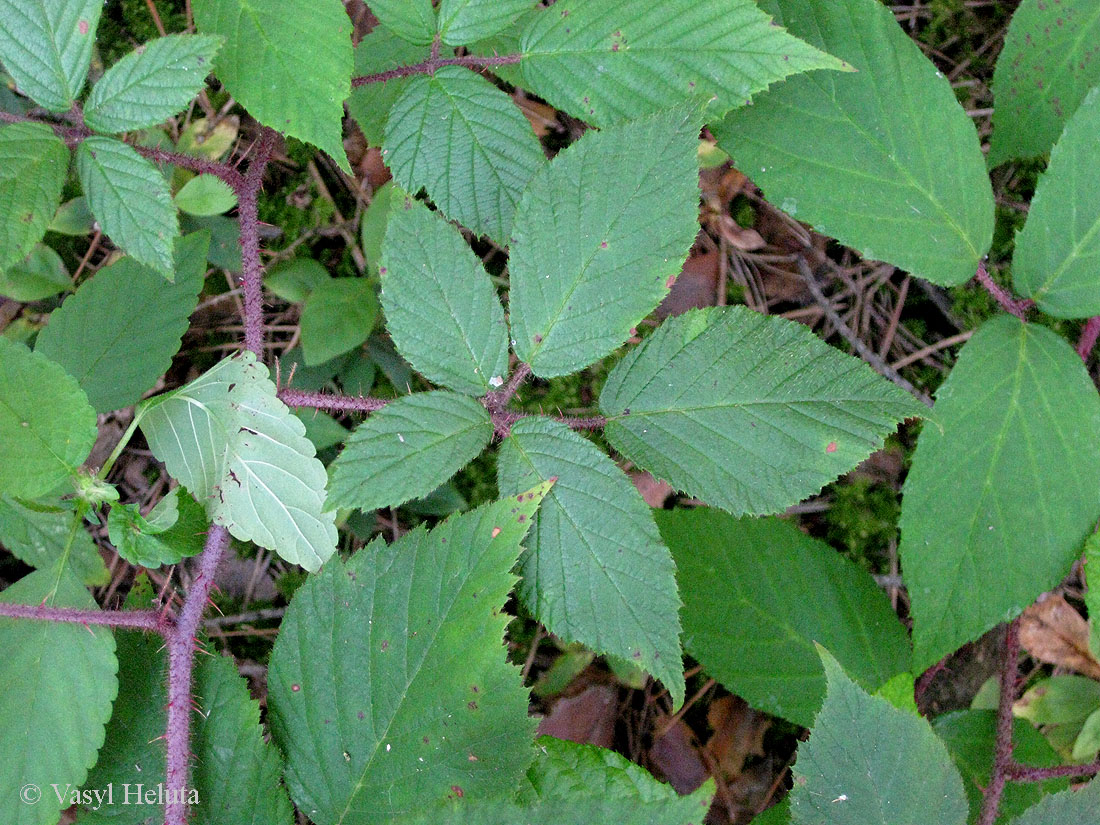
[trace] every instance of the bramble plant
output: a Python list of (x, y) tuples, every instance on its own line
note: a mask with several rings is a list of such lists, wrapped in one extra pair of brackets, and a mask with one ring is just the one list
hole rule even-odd
[[(78, 823), (702, 823), (717, 789), (709, 779), (681, 795), (614, 750), (534, 735), (529, 676), (541, 638), (551, 633), (580, 671), (597, 655), (674, 723), (715, 684), (809, 735), (793, 757), (791, 792), (753, 822), (1023, 825), (1100, 822), (1100, 782), (1069, 789), (1100, 770), (1100, 637), (1061, 595), (1028, 607), (1100, 553), (1100, 395), (1087, 367), (1100, 329), (1100, 24), (1090, 0), (1022, 0), (995, 68), (991, 165), (1048, 154), (1010, 263), (990, 273), (996, 201), (977, 133), (950, 84), (878, 0), (374, 0), (363, 7), (322, 0), (145, 0), (160, 36), (121, 50), (99, 0), (0, 0), (0, 410), (0, 542), (9, 551), (0, 601), (0, 820), (15, 825)], [(965, 344), (934, 397), (854, 334), (821, 286), (838, 250), (805, 241), (783, 258), (854, 353), (835, 348), (798, 321), (719, 300), (651, 322), (700, 236), (700, 163), (716, 156), (750, 176), (773, 206), (860, 254), (943, 290), (976, 280), (1001, 310), (953, 342)], [(866, 569), (781, 517), (878, 451), (899, 428), (914, 448), (900, 503), (901, 613)], [(237, 550), (283, 566), (287, 605), (252, 697), (232, 658), (211, 654), (225, 622), (207, 617), (223, 565)], [(951, 655), (1007, 621), (999, 672), (965, 711), (934, 717), (921, 697)], [(299, 161), (319, 191), (340, 180), (357, 196), (350, 220), (327, 192), (311, 226), (272, 254), (280, 208), (301, 194), (263, 189)], [(1070, 654), (1041, 654), (1044, 623), (1077, 627), (1074, 674), (1041, 672), (1020, 697), (1020, 653), (1065, 666)], [(595, 375), (599, 392), (576, 409), (534, 409), (527, 394), (564, 388)], [(664, 481), (691, 507), (651, 508), (627, 471)], [(203, 312), (236, 301), (240, 343), (202, 328)], [(394, 179), (372, 177), (348, 153), (357, 126)], [(326, 265), (294, 250), (311, 237), (344, 243)], [(264, 310), (279, 302), (301, 308), (280, 326)], [(1067, 591), (1098, 616), (1095, 592)], [(540, 110), (565, 128), (535, 133)]]

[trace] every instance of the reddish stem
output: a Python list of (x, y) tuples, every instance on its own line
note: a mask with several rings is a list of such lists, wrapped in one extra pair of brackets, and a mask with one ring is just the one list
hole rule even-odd
[(993, 825), (998, 816), (1001, 797), (1009, 774), (1014, 764), (1012, 756), (1013, 748), (1012, 734), (1013, 714), (1020, 647), (1019, 642), (1019, 622), (1015, 620), (1007, 625), (1000, 679), (1000, 693), (997, 717), (994, 763), (990, 782), (986, 790), (978, 825)]
[(378, 73), (352, 78), (352, 86), (356, 87), (421, 74), (433, 74), (438, 69), (445, 66), (462, 66), (473, 69), (480, 68), (488, 68), (519, 63), (525, 57), (520, 54), (492, 57), (468, 56), (444, 58), (431, 58), (417, 64), (399, 67)]
[(1086, 776), (1100, 773), (1100, 760), (1090, 763), (1078, 765), (1063, 765), (1045, 768), (1032, 767), (1016, 764), (1010, 765), (1007, 769), (1007, 778), (1013, 781), (1024, 782), (1039, 782), (1056, 778)]
[(381, 409), (388, 404), (390, 400), (363, 396), (353, 397), (314, 392), (308, 392), (285, 389), (278, 392), (278, 396), (288, 407), (303, 407), (333, 411), (345, 411), (365, 413), (373, 412)]
[(1096, 344), (1098, 338), (1100, 338), (1100, 316), (1094, 316), (1089, 319), (1081, 332), (1077, 346), (1076, 351), (1083, 361), (1087, 362)]
[(14, 618), (31, 619), (123, 628), (157, 633), (167, 636), (172, 632), (173, 626), (172, 620), (158, 612), (148, 610), (114, 611), (89, 610), (10, 603), (0, 603), (0, 616)]
[(994, 281), (987, 271), (985, 261), (980, 261), (974, 278), (994, 298), (1004, 311), (1008, 312), (1022, 320), (1026, 320), (1026, 313), (1035, 304), (1031, 299), (1017, 299), (1009, 292)]
[(141, 155), (157, 163), (171, 164), (201, 174), (211, 174), (220, 178), (232, 188), (239, 195), (245, 184), (245, 177), (236, 169), (228, 164), (152, 147), (145, 147), (133, 146)]
[(262, 358), (264, 333), (262, 280), (263, 270), (259, 249), (258, 194), (262, 184), (262, 178), (268, 162), (274, 149), (277, 133), (269, 128), (264, 127), (242, 183), (238, 191), (238, 211), (240, 223), (240, 242), (242, 254), (242, 266), (241, 281), (244, 295), (243, 306), (243, 319), (245, 330), (245, 348)]
[(207, 603), (214, 585), (215, 575), (229, 543), (229, 534), (224, 527), (213, 525), (210, 530), (200, 560), (199, 569), (180, 611), (174, 631), (168, 636), (168, 695), (166, 737), (166, 787), (168, 791), (168, 800), (165, 807), (165, 825), (185, 825), (188, 811), (187, 798), (190, 762), (190, 727), (192, 708), (192, 689), (194, 656), (197, 632)]

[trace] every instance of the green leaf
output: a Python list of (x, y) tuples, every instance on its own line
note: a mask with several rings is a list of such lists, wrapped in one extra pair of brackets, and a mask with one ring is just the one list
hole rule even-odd
[[(197, 791), (200, 803), (191, 807), (189, 821), (199, 825), (290, 825), (293, 812), (285, 790), (279, 784), (283, 766), (275, 746), (264, 742), (257, 703), (249, 697), (247, 685), (229, 658), (215, 655), (197, 657), (195, 672), (195, 695), (198, 706), (193, 718), (192, 750), (197, 755), (189, 787)], [(94, 811), (85, 807), (78, 821), (82, 825), (148, 825), (151, 814), (148, 806), (133, 804), (133, 792), (138, 783), (155, 788), (149, 777), (164, 777), (164, 743), (160, 740), (165, 728), (166, 680), (163, 641), (155, 635), (121, 630), (118, 634), (120, 691), (108, 729), (106, 743), (84, 787), (104, 789), (114, 785), (113, 803)], [(153, 593), (146, 577), (139, 578), (126, 603), (128, 609), (152, 608)], [(128, 783), (131, 790), (130, 804), (125, 804), (124, 786)]]
[(304, 425), (278, 399), (265, 367), (249, 351), (224, 360), (188, 385), (145, 402), (138, 408), (142, 430), (154, 455), (165, 463), (169, 473), (206, 505), (207, 515), (241, 541), (252, 541), (313, 572), (334, 552), (337, 538), (333, 512), (324, 513), (325, 468), (315, 457), (314, 447), (304, 436)]
[(96, 415), (76, 381), (54, 362), (0, 336), (0, 442), (3, 446), (4, 460), (0, 462), (0, 493), (31, 499), (47, 494), (72, 475), (88, 456), (97, 436)]
[(0, 0), (0, 61), (22, 91), (46, 109), (57, 112), (68, 112), (84, 86), (103, 3), (99, 0)]
[(510, 317), (516, 354), (531, 366), (536, 375), (546, 378), (572, 373), (609, 354), (629, 337), (631, 328), (652, 311), (669, 290), (698, 232), (697, 120), (681, 109), (585, 135), (541, 170), (525, 192), (516, 217), (510, 261)]
[(403, 39), (416, 44), (427, 44), (432, 42), (436, 29), (435, 13), (432, 8), (431, 0), (372, 0), (370, 8), (384, 26)]
[(366, 278), (330, 278), (315, 287), (305, 301), (300, 319), (301, 343), (306, 365), (313, 366), (348, 352), (366, 341), (373, 329), (378, 315), (379, 304), (375, 286)]
[(377, 275), (383, 249), (383, 244), (393, 204), (398, 199), (404, 200), (407, 196), (391, 179), (374, 191), (369, 204), (363, 213), (360, 223), (360, 241), (363, 252), (372, 273)]
[(468, 395), (482, 395), (501, 384), (508, 368), (508, 332), (501, 303), (483, 265), (454, 227), (419, 203), (406, 199), (397, 201), (388, 222), (380, 268), (382, 275), (382, 304), (387, 318), (387, 328), (398, 350), (415, 369), (434, 382)]
[(502, 492), (516, 492), (548, 479), (558, 479), (541, 506), (527, 548), (520, 560), (519, 598), (549, 631), (568, 641), (578, 641), (599, 652), (617, 655), (647, 670), (667, 687), (677, 708), (684, 700), (684, 684), (678, 611), (680, 607), (672, 558), (654, 523), (652, 512), (623, 472), (599, 448), (561, 424), (545, 418), (532, 417), (516, 422), (498, 454), (498, 483)]
[(165, 178), (152, 163), (139, 155), (132, 147), (111, 138), (91, 137), (83, 141), (77, 150), (77, 168), (88, 205), (103, 230), (116, 245), (139, 262), (155, 269), (170, 278), (172, 271), (172, 244), (180, 234), (177, 216)]
[(29, 123), (17, 123), (0, 127), (0, 273), (27, 257), (42, 238), (58, 205), (69, 164), (69, 152), (64, 143), (45, 124)]
[(306, 437), (313, 443), (317, 452), (342, 444), (349, 437), (349, 431), (332, 416), (315, 409), (301, 408), (293, 412), (304, 423)]
[(67, 509), (42, 509), (27, 506), (7, 496), (0, 496), (0, 541), (6, 549), (28, 565), (40, 569), (53, 568), (64, 556), (71, 535), (72, 540), (67, 557), (67, 563), (72, 573), (86, 585), (99, 586), (107, 584), (110, 579), (107, 569), (90, 534), (84, 529), (73, 531), (74, 513)]
[(533, 756), (533, 726), (518, 669), (507, 662), (501, 641), (508, 618), (501, 611), (515, 578), (509, 572), (520, 552), (520, 542), (548, 485), (449, 519), (429, 532), (419, 526), (388, 546), (376, 540), (346, 563), (336, 559), (298, 590), (282, 622), (270, 662), (268, 707), (275, 740), (287, 755), (287, 784), (298, 807), (319, 825), (389, 822), (459, 793), (472, 800), (511, 792)]
[(795, 825), (916, 825), (929, 822), (938, 825), (966, 825), (969, 808), (961, 780), (943, 743), (933, 732), (925, 719), (896, 708), (884, 699), (869, 696), (846, 675), (834, 658), (820, 647), (827, 683), (825, 702), (813, 725), (809, 741), (799, 747), (791, 794), (792, 820)]
[(1083, 790), (1067, 790), (1045, 797), (1036, 805), (1012, 821), (1011, 825), (1064, 825), (1069, 822), (1078, 825), (1100, 825), (1100, 780), (1094, 778)]
[(685, 651), (699, 662), (710, 676), (757, 708), (809, 727), (825, 696), (825, 675), (814, 643), (826, 645), (863, 687), (874, 691), (909, 665), (909, 638), (886, 597), (867, 573), (824, 543), (811, 538), (792, 525), (777, 519), (734, 518), (717, 510), (702, 509), (657, 511), (657, 523), (673, 554), (682, 595)]
[(852, 74), (820, 73), (793, 78), (754, 100), (754, 105), (734, 112), (712, 130), (719, 143), (764, 191), (770, 201), (792, 216), (858, 250), (864, 257), (890, 262), (936, 284), (957, 285), (968, 280), (991, 243), (995, 205), (975, 129), (956, 99), (950, 85), (896, 21), (889, 9), (875, 0), (775, 0), (783, 22), (794, 33), (846, 60), (859, 71)]
[(443, 213), (480, 235), (487, 235), (500, 244), (507, 244), (517, 204), (527, 184), (546, 160), (529, 122), (508, 95), (477, 74), (458, 66), (445, 66), (431, 75), (421, 75), (411, 79), (393, 106), (386, 124), (383, 155), (396, 180), (409, 193), (423, 188)]
[(208, 216), (221, 214), (237, 206), (237, 197), (232, 188), (221, 179), (211, 174), (201, 174), (189, 180), (174, 196), (175, 205), (181, 210), (190, 214), (200, 216)]
[(536, 4), (536, 0), (442, 0), (439, 12), (439, 30), (443, 43), (454, 46), (465, 45), (491, 36), (503, 30), (522, 14), (530, 9)]
[[(996, 711), (970, 710), (946, 714), (937, 718), (933, 724), (935, 732), (945, 743), (962, 777), (972, 813), (976, 816), (982, 805), (985, 790), (989, 785), (993, 763), (996, 734)], [(1017, 763), (1035, 767), (1055, 767), (1061, 761), (1042, 735), (1031, 724), (1016, 718), (1012, 727), (1013, 757)], [(1045, 796), (1068, 787), (1067, 779), (1057, 779), (1039, 783), (1006, 783), (1000, 806), (1000, 814), (997, 821), (1003, 823), (1036, 803)]]
[(93, 88), (84, 107), (85, 122), (92, 130), (114, 133), (156, 126), (188, 106), (204, 85), (206, 76), (211, 72), (213, 59), (221, 44), (221, 38), (211, 36), (179, 34), (152, 39), (111, 66)]
[(72, 289), (72, 283), (63, 261), (53, 249), (41, 243), (36, 245), (24, 260), (11, 266), (5, 271), (0, 271), (0, 294), (14, 300), (27, 302), (41, 300)]
[[(0, 706), (0, 741), (4, 742), (4, 759), (0, 760), (0, 818), (9, 825), (52, 825), (58, 821), (62, 806), (53, 791), (52, 783), (79, 788), (96, 759), (118, 687), (114, 639), (109, 629), (38, 620), (0, 618), (0, 692), (7, 698)], [(97, 606), (83, 586), (65, 569), (37, 570), (0, 593), (0, 602), (96, 610)], [(20, 800), (20, 790), (34, 784), (42, 795), (33, 805)]]
[(395, 506), (429, 494), (480, 454), (493, 437), (493, 427), (488, 411), (475, 400), (446, 391), (432, 391), (405, 396), (388, 404), (357, 427), (348, 439), (344, 450), (331, 466), (328, 506), (354, 508), (369, 511), (386, 506)]
[(829, 346), (800, 324), (737, 307), (692, 311), (668, 320), (615, 367), (601, 392), (600, 408), (610, 419), (604, 434), (621, 454), (683, 491), (737, 515), (776, 513), (812, 494), (865, 459), (904, 418), (920, 416), (926, 408), (859, 361)]
[(190, 233), (206, 229), (211, 233), (211, 242), (207, 257), (208, 262), (212, 265), (233, 272), (238, 272), (242, 269), (239, 221), (235, 218), (220, 216), (202, 217), (183, 215), (181, 223), (184, 232)]
[(1082, 318), (1100, 314), (1100, 172), (1095, 163), (1100, 144), (1100, 93), (1100, 88), (1089, 94), (1068, 123), (1062, 136), (1052, 151), (1049, 165), (1039, 181), (1024, 228), (1017, 236), (1013, 261), (1013, 282), (1020, 294), (1034, 299), (1043, 312), (1059, 317)]
[(792, 74), (817, 69), (846, 69), (845, 63), (791, 36), (767, 17), (751, 0), (668, 0), (656, 4), (643, 0), (608, 0), (596, 3), (585, 0), (565, 0), (531, 18), (522, 40), (524, 85), (555, 106), (597, 126), (629, 120), (692, 99), (716, 99), (711, 110), (721, 113), (746, 103), (756, 93)]
[(1068, 343), (1046, 328), (1002, 316), (989, 321), (965, 345), (953, 370), (938, 391), (933, 420), (923, 428), (903, 491), (900, 552), (914, 619), (914, 671), (921, 671), (995, 625), (1018, 615), (1041, 593), (1055, 586), (1067, 573), (1100, 514), (1100, 465), (1090, 459), (1100, 451), (1100, 398), (1079, 357)]
[(1055, 4), (1043, 0), (1023, 0), (1012, 17), (993, 76), (994, 108), (989, 160), (990, 168), (1012, 158), (1026, 158), (1047, 153), (1058, 139), (1066, 122), (1074, 113), (1091, 88), (1100, 83), (1100, 63), (1096, 62), (1094, 45), (1100, 37), (1100, 8), (1091, 0), (1059, 0)]
[(64, 367), (78, 382), (97, 412), (106, 412), (131, 405), (165, 373), (179, 348), (204, 282), (209, 235), (206, 231), (181, 237), (175, 248), (174, 282), (166, 283), (161, 275), (129, 258), (123, 258), (99, 271), (51, 314), (49, 322), (36, 339), (36, 351)]
[(788, 797), (785, 798), (751, 820), (752, 825), (790, 825), (791, 821), (790, 802)]
[(260, 123), (314, 145), (327, 153), (347, 174), (351, 173), (342, 142), (343, 100), (349, 96), (352, 65), (351, 21), (340, 0), (193, 0), (195, 21), (200, 31), (223, 36), (227, 40), (214, 72), (232, 94)]
[(94, 218), (88, 208), (86, 198), (80, 196), (69, 200), (59, 206), (49, 224), (48, 231), (70, 236), (83, 236), (93, 232)]
[[(428, 46), (412, 44), (382, 27), (376, 27), (363, 38), (354, 51), (354, 73), (356, 77), (378, 74), (398, 68), (420, 63), (431, 57)], [(369, 145), (375, 147), (382, 146), (386, 122), (393, 105), (410, 82), (410, 77), (401, 77), (378, 82), (367, 83), (354, 88), (347, 102), (348, 111), (360, 126)]]
[(107, 520), (110, 539), (121, 557), (135, 565), (153, 569), (164, 565), (175, 564), (202, 551), (206, 532), (208, 528), (202, 507), (186, 494), (179, 496), (180, 487), (168, 493), (146, 516), (142, 516), (136, 504), (116, 504), (111, 507)]
[(269, 269), (264, 277), (264, 285), (277, 296), (291, 303), (303, 303), (314, 290), (322, 284), (328, 282), (331, 278), (324, 266), (313, 258), (294, 258)]

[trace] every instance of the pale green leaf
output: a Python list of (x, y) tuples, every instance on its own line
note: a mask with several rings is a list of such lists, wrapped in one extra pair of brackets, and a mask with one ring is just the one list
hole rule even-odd
[[(52, 783), (79, 788), (97, 758), (118, 686), (114, 639), (109, 629), (40, 620), (0, 618), (0, 694), (6, 698), (0, 705), (0, 739), (4, 744), (4, 758), (0, 760), (0, 819), (9, 825), (55, 825), (63, 808), (53, 791)], [(66, 570), (37, 570), (0, 593), (0, 602), (86, 609), (97, 609), (85, 587)], [(30, 783), (42, 793), (36, 804), (26, 804), (19, 794)]]
[(35, 350), (61, 365), (78, 382), (97, 412), (106, 412), (134, 404), (170, 366), (197, 303), (205, 275), (209, 233), (199, 232), (181, 237), (175, 247), (174, 282), (168, 284), (161, 275), (127, 257), (99, 271), (51, 314), (49, 322), (37, 338)]
[(430, 0), (371, 0), (370, 9), (384, 26), (405, 40), (418, 44), (427, 44), (432, 42), (436, 29), (435, 13)]
[(684, 649), (726, 688), (760, 709), (809, 727), (825, 696), (825, 677), (815, 643), (828, 646), (863, 687), (875, 691), (910, 664), (908, 635), (882, 592), (867, 573), (822, 542), (808, 537), (794, 526), (778, 519), (735, 518), (714, 509), (658, 511), (657, 523), (674, 556), (683, 601)]
[(379, 304), (375, 285), (365, 278), (330, 278), (314, 287), (304, 304), (300, 321), (302, 348), (306, 365), (312, 366), (326, 362), (363, 344), (370, 335), (377, 319)]
[(104, 4), (101, 0), (0, 0), (0, 60), (21, 91), (47, 109), (57, 112), (67, 112), (82, 90), (87, 74), (97, 27)]
[(1079, 357), (1065, 340), (1046, 328), (1003, 315), (986, 323), (965, 345), (954, 368), (939, 389), (932, 420), (921, 431), (902, 500), (900, 552), (914, 620), (914, 668), (917, 673), (999, 623), (1017, 616), (1041, 593), (1055, 586), (1067, 573), (1100, 514), (1100, 465), (1091, 458), (1100, 452), (1100, 398)]
[[(194, 733), (191, 748), (196, 757), (189, 787), (197, 790), (199, 804), (191, 806), (189, 822), (201, 825), (290, 825), (293, 812), (287, 794), (280, 784), (282, 761), (274, 746), (265, 742), (257, 705), (231, 659), (215, 655), (196, 657), (194, 693), (198, 707), (193, 717)], [(82, 825), (147, 825), (164, 817), (159, 809), (133, 803), (137, 783), (156, 789), (151, 777), (164, 777), (164, 750), (166, 665), (163, 641), (154, 635), (122, 630), (118, 635), (120, 690), (108, 728), (106, 744), (84, 787), (102, 789), (114, 786), (112, 801), (96, 811), (84, 806), (78, 821)], [(140, 577), (127, 598), (126, 609), (149, 609), (153, 604), (153, 592), (146, 578)], [(131, 791), (130, 804), (126, 804), (125, 789), (127, 782)]]
[(469, 44), (496, 34), (508, 26), (523, 13), (529, 10), (536, 4), (536, 0), (442, 0), (439, 11), (439, 32), (444, 43), (455, 46)]
[(548, 485), (452, 518), (428, 532), (419, 526), (388, 546), (376, 540), (345, 564), (337, 558), (298, 590), (282, 622), (269, 668), (268, 707), (275, 740), (287, 756), (286, 782), (299, 809), (318, 825), (387, 823), (460, 793), (469, 800), (511, 793), (534, 754), (531, 741), (534, 725), (518, 669), (507, 662), (502, 638), (508, 618), (501, 611), (515, 578), (509, 573), (520, 551), (520, 542)]
[[(962, 777), (972, 813), (976, 816), (981, 807), (985, 790), (989, 786), (994, 758), (996, 734), (996, 711), (969, 710), (946, 714), (937, 718), (933, 723), (934, 730), (945, 743)], [(1025, 721), (1016, 718), (1012, 726), (1013, 756), (1016, 763), (1033, 767), (1055, 767), (1061, 761), (1041, 733)], [(1043, 796), (1067, 788), (1068, 782), (1065, 778), (1038, 783), (1007, 782), (1001, 800), (998, 823), (1002, 823), (1039, 801)]]
[(211, 174), (201, 174), (189, 180), (174, 196), (174, 202), (179, 209), (190, 214), (200, 216), (220, 215), (238, 205), (236, 194), (231, 187), (220, 178)]
[(458, 231), (440, 216), (414, 201), (395, 198), (395, 208), (391, 211), (382, 253), (382, 304), (387, 318), (387, 328), (398, 350), (415, 369), (434, 382), (468, 395), (482, 395), (500, 385), (508, 370), (508, 331), (500, 301), (485, 269)]
[(818, 73), (792, 78), (754, 100), (754, 105), (731, 113), (713, 132), (736, 165), (761, 186), (769, 200), (788, 214), (860, 251), (863, 257), (886, 261), (940, 285), (958, 285), (972, 277), (992, 238), (994, 206), (991, 188), (973, 124), (958, 103), (950, 85), (896, 21), (890, 10), (876, 0), (777, 0), (770, 5), (781, 10), (780, 20), (794, 33), (850, 62), (858, 71), (852, 74)]
[(817, 69), (846, 69), (846, 64), (793, 37), (772, 22), (751, 0), (665, 0), (659, 4), (643, 0), (562, 0), (531, 18), (521, 44), (525, 86), (556, 106), (585, 121), (600, 126), (631, 119), (693, 99), (714, 99), (712, 111), (720, 113), (747, 103), (753, 95), (791, 74)]
[(203, 87), (207, 76), (213, 68), (212, 61), (221, 44), (221, 39), (213, 36), (177, 34), (151, 40), (125, 56), (109, 68), (93, 88), (85, 104), (84, 115), (86, 124), (96, 131), (114, 133), (156, 126), (185, 108)]
[(0, 273), (27, 257), (42, 238), (58, 205), (69, 164), (69, 150), (47, 125), (34, 123), (16, 123), (0, 127)]
[(0, 496), (0, 544), (29, 566), (41, 569), (53, 568), (65, 554), (68, 545), (67, 563), (72, 573), (86, 585), (99, 586), (107, 584), (110, 579), (107, 569), (90, 534), (83, 527), (73, 532), (74, 514), (70, 509), (41, 509), (36, 506), (27, 506), (7, 496)]
[(498, 455), (498, 482), (501, 492), (513, 493), (548, 479), (557, 479), (541, 507), (517, 572), (523, 577), (517, 594), (527, 607), (549, 631), (568, 641), (578, 641), (598, 652), (618, 656), (644, 668), (668, 688), (675, 706), (682, 704), (685, 690), (680, 642), (679, 599), (671, 553), (660, 537), (650, 509), (625, 474), (598, 448), (563, 425), (546, 418), (530, 417), (514, 424)]
[(737, 515), (776, 513), (814, 493), (878, 449), (900, 420), (927, 412), (916, 400), (873, 372), (866, 364), (825, 344), (802, 325), (739, 307), (692, 311), (668, 320), (614, 368), (602, 391), (599, 406), (610, 419), (605, 432), (612, 445), (626, 457), (685, 492)]
[(88, 205), (103, 230), (116, 245), (139, 262), (155, 269), (166, 277), (171, 277), (173, 241), (180, 235), (178, 220), (167, 182), (157, 168), (128, 145), (111, 138), (91, 137), (82, 142), (77, 151), (77, 168)]
[(462, 67), (446, 66), (429, 75), (413, 77), (393, 106), (386, 124), (383, 155), (395, 178), (406, 191), (414, 193), (423, 188), (443, 213), (481, 235), (487, 235), (502, 245), (508, 242), (516, 207), (525, 188), (546, 159), (530, 124), (509, 96), (482, 77)]
[(1084, 601), (1089, 621), (1090, 633), (1090, 647), (1094, 655), (1100, 655), (1100, 533), (1093, 533), (1086, 540), (1084, 547), (1084, 572), (1087, 584)]
[(812, 727), (809, 741), (799, 746), (791, 795), (792, 823), (805, 825), (966, 825), (968, 814), (967, 798), (959, 775), (943, 742), (935, 735), (926, 720), (891, 705), (887, 700), (869, 696), (845, 674), (835, 659), (821, 647), (827, 686), (825, 702)]
[(110, 540), (121, 557), (133, 564), (152, 569), (165, 565), (177, 563), (184, 558), (192, 556), (202, 551), (208, 527), (202, 507), (189, 494), (180, 495), (180, 487), (169, 492), (147, 515), (142, 516), (136, 504), (116, 504), (111, 507), (107, 521)]
[(0, 442), (3, 446), (4, 458), (0, 463), (0, 492), (31, 499), (47, 494), (72, 475), (88, 456), (97, 436), (96, 415), (79, 384), (54, 362), (0, 336)]
[[(383, 27), (376, 27), (363, 38), (354, 51), (354, 73), (356, 77), (374, 75), (402, 67), (420, 63), (430, 57), (430, 49), (425, 45), (417, 45), (400, 38)], [(354, 88), (347, 102), (348, 111), (359, 125), (369, 145), (373, 147), (380, 147), (383, 141), (385, 125), (393, 105), (410, 82), (410, 77), (400, 77), (387, 80), (362, 84)]]
[(225, 360), (181, 389), (151, 399), (138, 408), (142, 430), (154, 455), (165, 463), (168, 472), (205, 504), (208, 516), (241, 541), (251, 541), (278, 553), (281, 557), (314, 573), (334, 551), (337, 538), (333, 512), (324, 512), (326, 473), (304, 433), (304, 425), (279, 401), (266, 369), (249, 351)]
[(994, 103), (993, 126), (989, 157), (991, 167), (1013, 158), (1026, 158), (1046, 153), (1057, 141), (1067, 120), (1072, 116), (1090, 89), (1100, 83), (1100, 61), (1096, 60), (1095, 44), (1100, 38), (1100, 6), (1092, 0), (1022, 0), (1015, 12), (1005, 35), (1003, 48), (997, 60), (993, 78)]
[(0, 271), (0, 294), (13, 300), (26, 302), (41, 300), (72, 289), (72, 282), (64, 263), (60, 257), (51, 247), (38, 243), (23, 261), (11, 265), (4, 271)]
[(1045, 797), (1036, 805), (1011, 822), (1011, 825), (1066, 825), (1070, 823), (1077, 825), (1100, 825), (1100, 779), (1093, 779), (1083, 790), (1067, 790)]
[(331, 466), (328, 506), (354, 508), (369, 511), (387, 506), (395, 506), (429, 494), (480, 454), (493, 437), (493, 427), (488, 412), (479, 402), (464, 396), (442, 390), (408, 395), (391, 402), (359, 425), (347, 440), (344, 450)]
[(360, 241), (363, 252), (372, 273), (377, 275), (382, 255), (383, 243), (387, 230), (390, 213), (394, 202), (399, 199), (404, 200), (407, 196), (391, 179), (374, 191), (369, 204), (363, 213), (360, 223)]
[(330, 276), (322, 264), (311, 258), (293, 258), (269, 269), (265, 274), (264, 285), (273, 293), (284, 300), (293, 303), (303, 303), (317, 287), (330, 280)]
[(176, 147), (178, 152), (214, 161), (222, 160), (235, 145), (239, 137), (240, 118), (236, 114), (225, 117), (219, 117), (213, 123), (205, 117), (192, 119), (181, 131)]
[(1100, 147), (1100, 88), (1088, 95), (1068, 123), (1061, 138), (1054, 147), (1047, 170), (1040, 178), (1024, 228), (1017, 236), (1012, 268), (1014, 285), (1022, 295), (1032, 298), (1044, 312), (1058, 317), (1083, 318), (1100, 314), (1100, 170), (1096, 163)]
[(59, 206), (49, 224), (48, 231), (71, 236), (83, 236), (91, 233), (93, 229), (94, 219), (87, 205), (86, 197), (80, 196), (69, 200)]
[(352, 65), (351, 21), (341, 0), (193, 0), (195, 21), (200, 31), (223, 36), (226, 40), (214, 71), (232, 95), (262, 124), (314, 145), (328, 154), (347, 174), (351, 173), (342, 142), (343, 101), (349, 96)]
[(681, 267), (699, 230), (696, 155), (699, 125), (694, 116), (681, 109), (584, 135), (540, 171), (525, 192), (516, 217), (510, 261), (510, 317), (516, 354), (531, 366), (536, 375), (546, 378), (572, 373), (609, 354), (629, 337), (631, 328), (652, 311), (664, 297)]

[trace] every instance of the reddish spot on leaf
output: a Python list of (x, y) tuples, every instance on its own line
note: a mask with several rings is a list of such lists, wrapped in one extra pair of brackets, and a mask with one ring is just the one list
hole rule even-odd
[(300, 692), (301, 688), (299, 684), (292, 684), (291, 688), (292, 692)]
[(451, 789), (459, 799), (464, 797), (464, 791), (460, 786), (456, 785), (452, 785)]
[(78, 30), (81, 35), (88, 35), (90, 28), (88, 20), (81, 19), (78, 23)]
[(676, 274), (670, 274), (666, 280), (665, 286), (670, 289), (675, 283), (677, 278)]
[(385, 639), (381, 644), (381, 648), (382, 652), (387, 650), (389, 646), (389, 642)]
[(608, 243), (607, 241), (603, 241), (602, 243), (601, 241), (600, 248), (603, 249), (607, 249), (608, 247)]
[(833, 441), (828, 444), (826, 448), (826, 452), (830, 454), (835, 453), (838, 448), (837, 442)]
[(498, 527), (494, 527), (491, 532), (491, 538), (495, 538), (500, 535), (502, 529)]

